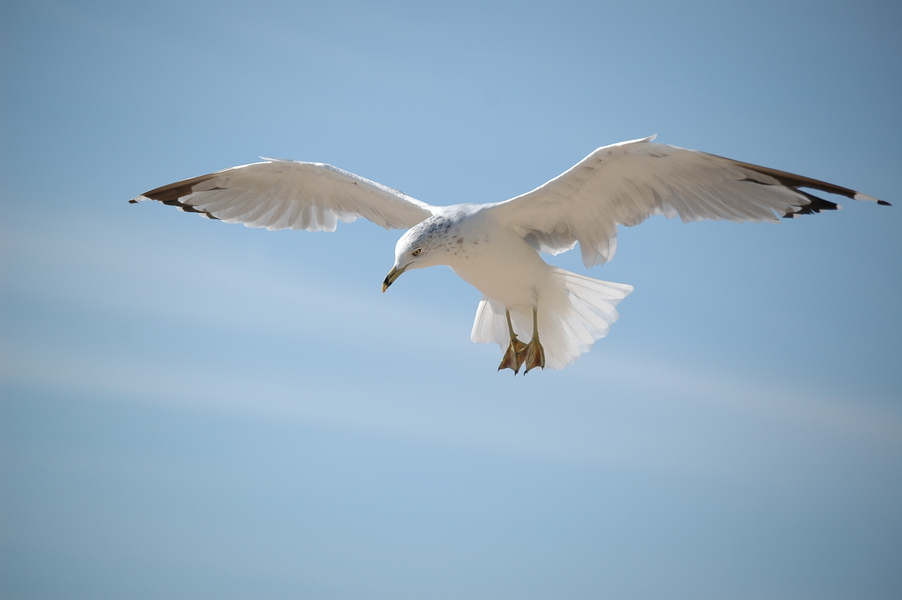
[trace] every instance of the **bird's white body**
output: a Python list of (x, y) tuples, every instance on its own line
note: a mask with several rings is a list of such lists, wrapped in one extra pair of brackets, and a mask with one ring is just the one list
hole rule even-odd
[(451, 267), (456, 274), (487, 296), (512, 309), (518, 308), (529, 309), (537, 305), (537, 293), (552, 280), (551, 268), (527, 242), (507, 227), (500, 226), (487, 206), (473, 205), (457, 205), (443, 210), (413, 229), (398, 242), (399, 247), (418, 234), (418, 228), (430, 229), (435, 226), (445, 243), (439, 247), (430, 248), (431, 261), (422, 265), (442, 264)]
[(152, 199), (215, 219), (270, 229), (334, 230), (338, 221), (350, 222), (362, 216), (385, 228), (409, 228), (396, 245), (395, 264), (384, 283), (384, 290), (404, 271), (445, 264), (483, 294), (472, 330), (472, 341), (515, 345), (513, 334), (542, 340), (547, 368), (559, 369), (574, 361), (604, 335), (619, 315), (614, 307), (634, 289), (628, 285), (601, 281), (552, 267), (538, 253), (558, 254), (579, 245), (586, 267), (606, 263), (615, 254), (618, 226), (635, 226), (654, 214), (686, 220), (766, 221), (840, 208), (799, 188), (805, 188), (886, 204), (859, 192), (810, 178), (695, 151), (654, 143), (652, 137), (599, 148), (566, 172), (530, 192), (504, 202), (481, 205), (432, 206), (390, 188), (329, 165), (270, 159), (170, 184), (141, 195), (130, 202)]
[(428, 249), (425, 260), (412, 263), (405, 270), (445, 264), (484, 295), (479, 305), (471, 336), (476, 343), (498, 343), (503, 346), (510, 341), (505, 312), (510, 312), (515, 331), (526, 340), (533, 335), (533, 309), (537, 310), (539, 328), (547, 359), (547, 368), (560, 369), (574, 361), (597, 340), (607, 334), (609, 327), (619, 317), (615, 305), (633, 290), (632, 286), (593, 279), (554, 267), (545, 262), (535, 248), (510, 228), (499, 223), (490, 205), (470, 205), (445, 207), (407, 232), (398, 242), (396, 248), (396, 267), (404, 266), (405, 254), (416, 247)]

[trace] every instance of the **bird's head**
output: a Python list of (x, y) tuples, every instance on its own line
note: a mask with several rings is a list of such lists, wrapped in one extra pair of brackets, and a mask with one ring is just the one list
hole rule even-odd
[(398, 240), (395, 250), (395, 263), (383, 282), (383, 293), (404, 271), (444, 264), (443, 257), (448, 246), (447, 239), (447, 233), (453, 224), (450, 220), (439, 216), (435, 216), (427, 219), (410, 229)]

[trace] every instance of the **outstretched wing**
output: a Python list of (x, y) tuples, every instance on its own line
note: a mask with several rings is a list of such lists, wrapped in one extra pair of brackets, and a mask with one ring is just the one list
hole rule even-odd
[(231, 223), (242, 223), (249, 227), (277, 230), (286, 228), (313, 231), (334, 231), (338, 221), (351, 222), (361, 216), (387, 229), (410, 227), (433, 215), (433, 207), (398, 191), (327, 164), (270, 159), (266, 161), (232, 168), (159, 187), (129, 201), (133, 203), (145, 200), (156, 200), (188, 212), (195, 212), (209, 218)]
[(883, 204), (887, 203), (849, 189), (813, 179), (705, 153), (652, 142), (652, 137), (601, 147), (563, 174), (530, 192), (489, 208), (501, 224), (510, 227), (541, 251), (556, 254), (571, 249), (579, 242), (584, 264), (588, 267), (609, 261), (616, 251), (616, 229), (618, 225), (633, 226), (654, 215), (663, 214), (669, 218), (679, 216), (685, 222), (707, 219), (740, 221), (778, 221), (778, 216), (789, 217), (841, 208), (837, 205), (799, 189), (806, 188)]

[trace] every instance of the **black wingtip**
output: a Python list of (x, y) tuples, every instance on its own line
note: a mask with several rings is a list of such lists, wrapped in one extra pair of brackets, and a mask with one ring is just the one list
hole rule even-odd
[(878, 205), (888, 206), (892, 206), (892, 204), (886, 201), (882, 200), (879, 200), (877, 201)]
[[(180, 199), (195, 192), (194, 187), (213, 178), (217, 175), (213, 173), (163, 186), (144, 193), (140, 198), (158, 201), (165, 205), (174, 206), (183, 211), (197, 213), (209, 219), (220, 220), (216, 216), (205, 210), (184, 202)], [(220, 187), (214, 186), (205, 188), (203, 191), (212, 191), (224, 189)], [(128, 201), (136, 204), (138, 198)]]
[(782, 216), (785, 218), (793, 218), (800, 215), (815, 214), (827, 210), (836, 210), (840, 207), (835, 203), (823, 199), (801, 190), (796, 189), (795, 191), (808, 199), (809, 203), (802, 206), (797, 210), (793, 212), (789, 212)]

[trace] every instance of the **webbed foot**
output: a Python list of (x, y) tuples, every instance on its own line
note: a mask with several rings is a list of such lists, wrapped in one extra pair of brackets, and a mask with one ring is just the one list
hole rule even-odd
[(538, 367), (544, 369), (545, 363), (545, 356), (544, 349), (537, 336), (534, 336), (532, 340), (527, 344), (525, 346), (524, 357), (522, 362), (525, 366), (524, 376), (533, 368)]
[(545, 356), (544, 349), (539, 340), (537, 317), (537, 310), (533, 308), (533, 336), (528, 345), (519, 340), (514, 331), (509, 311), (505, 311), (510, 337), (510, 344), (498, 369), (499, 371), (506, 368), (513, 370), (515, 375), (519, 372), (520, 367), (525, 365), (524, 375), (534, 368), (539, 367), (544, 369), (545, 363)]
[(527, 352), (527, 344), (525, 344), (516, 337), (512, 337), (510, 344), (498, 368), (499, 371), (506, 368), (509, 368), (514, 371), (515, 375), (519, 372), (520, 367), (526, 358)]

